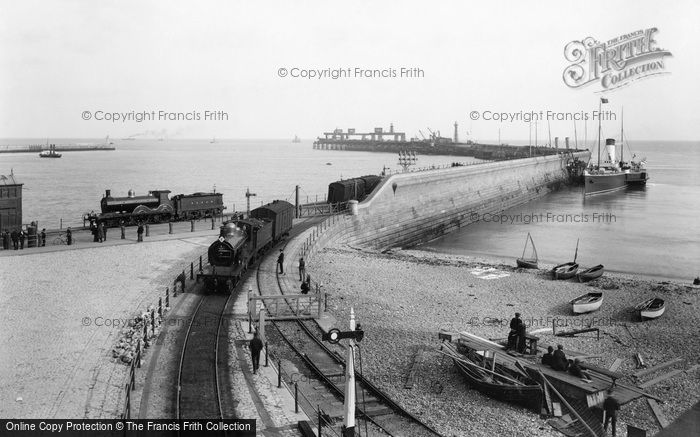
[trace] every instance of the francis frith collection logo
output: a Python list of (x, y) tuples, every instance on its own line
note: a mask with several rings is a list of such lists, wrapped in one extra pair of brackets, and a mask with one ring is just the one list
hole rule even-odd
[(640, 79), (656, 75), (667, 74), (664, 57), (672, 55), (669, 51), (658, 47), (655, 37), (658, 28), (649, 28), (625, 34), (601, 43), (590, 36), (580, 41), (572, 41), (566, 45), (564, 52), (567, 61), (572, 62), (563, 72), (564, 83), (571, 88), (576, 88), (599, 83), (602, 91), (611, 91), (627, 85)]

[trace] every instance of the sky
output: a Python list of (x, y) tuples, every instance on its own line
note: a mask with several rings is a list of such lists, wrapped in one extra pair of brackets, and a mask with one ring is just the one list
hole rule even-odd
[[(602, 95), (610, 102), (604, 107), (616, 117), (602, 122), (605, 133), (618, 132), (623, 108), (625, 136), (639, 140), (697, 140), (700, 123), (700, 56), (697, 48), (700, 41), (700, 3), (690, 0), (662, 4), (656, 1), (584, 2), (361, 1), (347, 2), (307, 1), (100, 1), (0, 1), (0, 138), (120, 138), (129, 136), (179, 138), (313, 138), (337, 128), (368, 131), (391, 124), (411, 138), (429, 129), (451, 137), (458, 121), (460, 139), (491, 140), (498, 138), (527, 140), (535, 127), (522, 119), (495, 121), (491, 114), (547, 113), (572, 114), (597, 110)], [(563, 52), (568, 43), (590, 37), (601, 42), (653, 27), (655, 46), (671, 53), (662, 58), (663, 73), (632, 82), (620, 89), (603, 91), (600, 82), (574, 89), (564, 84), (563, 72), (571, 63)], [(540, 141), (549, 136), (590, 138), (596, 134), (597, 121), (575, 121), (543, 118), (536, 126)], [(352, 77), (330, 78), (291, 77), (305, 71), (350, 69)], [(395, 71), (396, 77), (356, 77), (356, 69)], [(420, 77), (400, 77), (401, 68), (420, 69)], [(152, 116), (138, 123), (139, 114)]]

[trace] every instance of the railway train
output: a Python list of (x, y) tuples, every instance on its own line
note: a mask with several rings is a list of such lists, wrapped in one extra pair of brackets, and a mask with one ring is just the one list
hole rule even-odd
[(219, 238), (210, 245), (208, 251), (208, 258), (209, 268), (207, 272), (200, 272), (197, 276), (198, 281), (202, 279), (208, 289), (218, 292), (231, 292), (249, 265), (289, 233), (292, 227), (295, 211), (295, 207), (287, 201), (277, 200), (250, 211), (249, 218), (240, 218), (229, 221), (221, 226)]
[(108, 227), (116, 227), (122, 225), (135, 225), (141, 223), (158, 223), (206, 218), (222, 214), (225, 208), (221, 193), (209, 193), (179, 194), (169, 198), (170, 190), (154, 190), (143, 196), (137, 196), (130, 189), (127, 197), (111, 197), (111, 190), (106, 190), (105, 196), (101, 200), (101, 214), (86, 213), (84, 219), (94, 225), (101, 223)]
[(372, 175), (365, 176), (337, 181), (330, 184), (328, 194), (328, 203), (333, 203), (346, 202), (350, 200), (356, 200), (361, 201), (374, 190), (374, 189), (382, 180), (382, 176)]

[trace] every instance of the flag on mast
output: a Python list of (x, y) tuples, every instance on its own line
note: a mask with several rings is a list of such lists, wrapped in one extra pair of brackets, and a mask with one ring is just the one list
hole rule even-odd
[(608, 103), (608, 99), (604, 97), (601, 97), (601, 103), (606, 103), (606, 104)]

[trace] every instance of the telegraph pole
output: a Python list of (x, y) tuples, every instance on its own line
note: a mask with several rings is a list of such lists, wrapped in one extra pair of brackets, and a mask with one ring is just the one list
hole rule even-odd
[(256, 194), (249, 191), (249, 188), (247, 188), (245, 193), (247, 205), (247, 216), (250, 217), (250, 197), (256, 196)]

